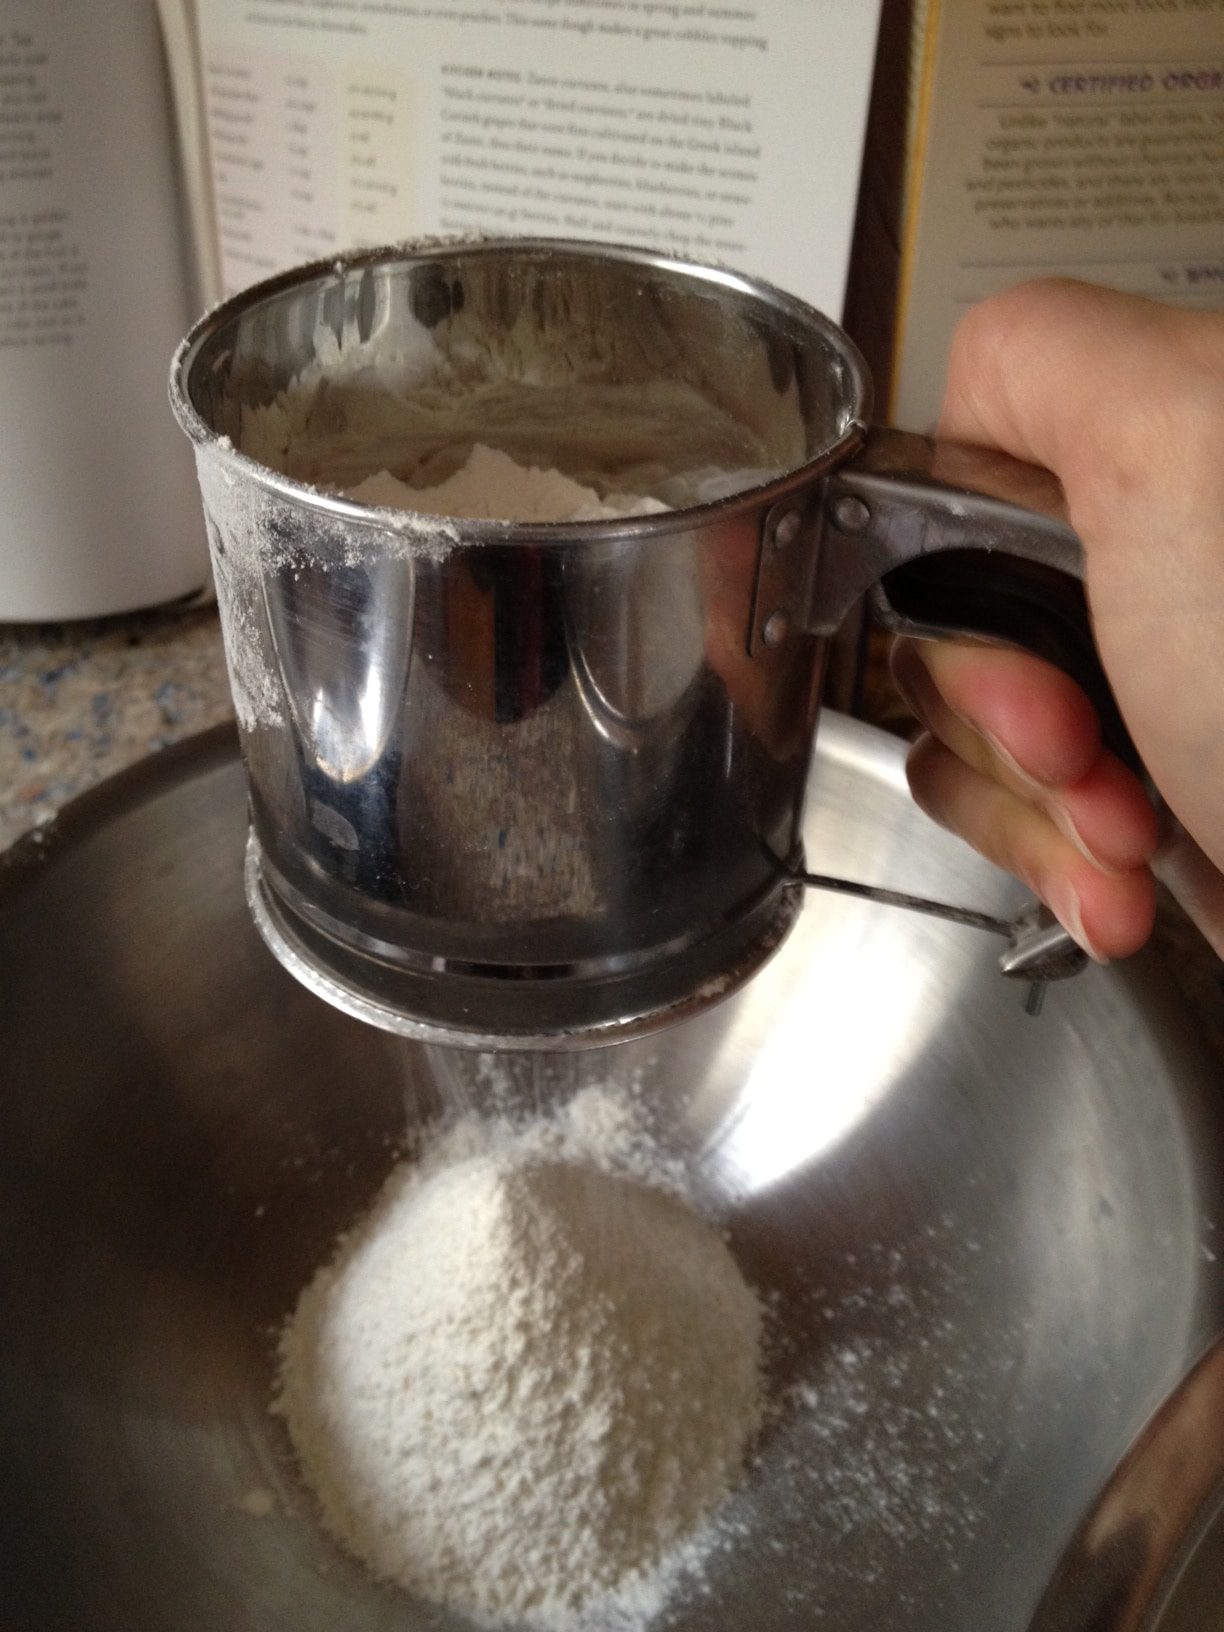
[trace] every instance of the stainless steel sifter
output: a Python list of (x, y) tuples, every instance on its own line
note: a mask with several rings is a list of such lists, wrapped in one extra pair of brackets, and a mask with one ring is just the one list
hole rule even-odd
[[(1051, 476), (1004, 459), (871, 428), (871, 384), (859, 354), (837, 326), (795, 298), (748, 277), (632, 249), (517, 239), (376, 251), (291, 272), (237, 296), (203, 319), (177, 352), (171, 386), (175, 412), (195, 446), (251, 801), (246, 887), (258, 927), (279, 959), (318, 995), (376, 1025), (427, 1040), (543, 1048), (626, 1038), (695, 1011), (736, 988), (766, 960), (793, 925), (808, 879), (799, 833), (828, 640), (864, 593), (891, 624), (927, 633), (961, 630), (1030, 645), (1070, 667), (1109, 710), (1078, 585), (1082, 557)], [(674, 505), (660, 514), (562, 524), (463, 523), (360, 504), (340, 490), (383, 465), (399, 473), (432, 469), (475, 440), (613, 489), (627, 485)], [(305, 377), (318, 385), (305, 436), (262, 463), (242, 451), (286, 390)], [(1014, 931), (1006, 965), (1042, 976), (1075, 966), (1062, 933), (1037, 920)], [(380, 437), (376, 410), (390, 389), (411, 406), (410, 429)], [(894, 897), (1005, 931), (1013, 927), (983, 915)]]

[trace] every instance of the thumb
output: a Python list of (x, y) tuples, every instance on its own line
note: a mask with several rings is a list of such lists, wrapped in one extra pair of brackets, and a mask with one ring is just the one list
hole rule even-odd
[(950, 438), (993, 446), (1052, 469), (1064, 485), (1070, 518), (1085, 546), (1087, 590), (1097, 644), (1124, 718), (1153, 779), (1187, 829), (1218, 866), (1224, 865), (1224, 842), (1219, 815), (1224, 789), (1224, 448), (1224, 313), (1185, 311), (1079, 282), (1046, 280), (1014, 288), (970, 311), (954, 338), (941, 431)]
[(1177, 491), (1202, 487), (1204, 471), (1219, 464), (1220, 415), (1224, 412), (1224, 313), (1188, 311), (1112, 290), (1061, 278), (1022, 284), (971, 309), (958, 328), (952, 347), (939, 434), (953, 440), (992, 446), (1053, 470), (1061, 479), (1086, 548), (1107, 544), (1118, 508), (1134, 517), (1136, 502), (1167, 502)]

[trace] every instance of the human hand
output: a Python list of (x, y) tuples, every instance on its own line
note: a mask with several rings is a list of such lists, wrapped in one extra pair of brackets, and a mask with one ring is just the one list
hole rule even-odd
[(1224, 313), (1188, 312), (1081, 284), (1045, 279), (985, 302), (966, 317), (954, 341), (940, 435), (995, 448), (1054, 470), (1064, 484), (1071, 520), (1084, 543), (1087, 593), (1099, 652), (1119, 706), (1150, 777), (1176, 819), (1162, 832), (1140, 781), (1102, 746), (1096, 715), (1079, 689), (1061, 673), (1027, 654), (958, 642), (898, 641), (892, 658), (895, 679), (928, 732), (910, 753), (910, 784), (920, 806), (1033, 888), (1086, 950), (1101, 959), (1128, 955), (1147, 939), (1155, 912), (1154, 870), (1161, 874), (1224, 956)]

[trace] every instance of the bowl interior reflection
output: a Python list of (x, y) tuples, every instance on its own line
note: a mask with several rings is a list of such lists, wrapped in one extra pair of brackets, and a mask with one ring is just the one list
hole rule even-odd
[[(79, 804), (42, 845), (26, 844), (0, 880), (0, 1028), (7, 1042), (0, 1126), (2, 1508), (12, 1536), (6, 1615), (15, 1632), (189, 1632), (202, 1627), (444, 1629), (461, 1623), (368, 1580), (319, 1530), (278, 1422), (269, 1415), (275, 1329), (338, 1233), (374, 1193), (410, 1129), (459, 1104), (547, 1105), (588, 1082), (622, 1081), (648, 1103), (661, 1143), (684, 1156), (775, 1316), (769, 1374), (776, 1410), (726, 1544), (672, 1605), (669, 1628), (846, 1632), (884, 1623), (914, 1632), (1022, 1632), (1076, 1522), (1140, 1425), (1221, 1320), (1221, 1274), (1201, 1249), (1223, 1189), (1205, 1065), (1156, 966), (1095, 971), (1051, 992), (1039, 1021), (994, 970), (994, 944), (973, 931), (841, 898), (811, 898), (784, 949), (742, 993), (698, 1019), (652, 1039), (584, 1054), (494, 1058), (412, 1045), (354, 1023), (311, 998), (273, 962), (248, 923), (239, 874), (247, 816), (234, 739), (223, 731), (162, 757)], [(1013, 886), (925, 822), (906, 798), (899, 745), (834, 715), (821, 724), (806, 841), (820, 867), (1000, 911), (1017, 904)]]

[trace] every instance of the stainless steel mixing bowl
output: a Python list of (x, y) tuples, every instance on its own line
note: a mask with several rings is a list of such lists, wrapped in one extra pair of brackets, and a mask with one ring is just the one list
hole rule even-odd
[[(1224, 1322), (1224, 1283), (1215, 1230), (1224, 1201), (1217, 1088), (1159, 968), (1146, 958), (1051, 990), (1039, 1020), (995, 974), (975, 931), (839, 898), (812, 896), (783, 951), (737, 997), (668, 1034), (596, 1053), (493, 1060), (399, 1041), (316, 1001), (275, 963), (251, 927), (241, 890), (246, 795), (234, 737), (223, 730), (147, 763), (84, 800), (10, 858), (0, 879), (0, 1321), (0, 1488), (5, 1632), (416, 1632), (459, 1623), (370, 1581), (321, 1534), (269, 1404), (272, 1332), (331, 1243), (380, 1183), (406, 1126), (502, 1078), (512, 1099), (548, 1101), (591, 1079), (640, 1080), (665, 1144), (687, 1156), (750, 1277), (777, 1300), (771, 1384), (780, 1409), (703, 1590), (682, 1591), (667, 1626), (725, 1632), (1024, 1632), (1080, 1519), (1144, 1422)], [(1019, 892), (926, 820), (905, 797), (901, 746), (866, 728), (826, 715), (815, 759), (806, 842), (847, 875), (1008, 912)]]
[(1031, 1632), (1072, 1632), (1098, 1626), (1112, 1632), (1216, 1632), (1224, 1623), (1224, 1342), (1218, 1341), (1174, 1392), (1114, 1474), (1068, 1548)]

